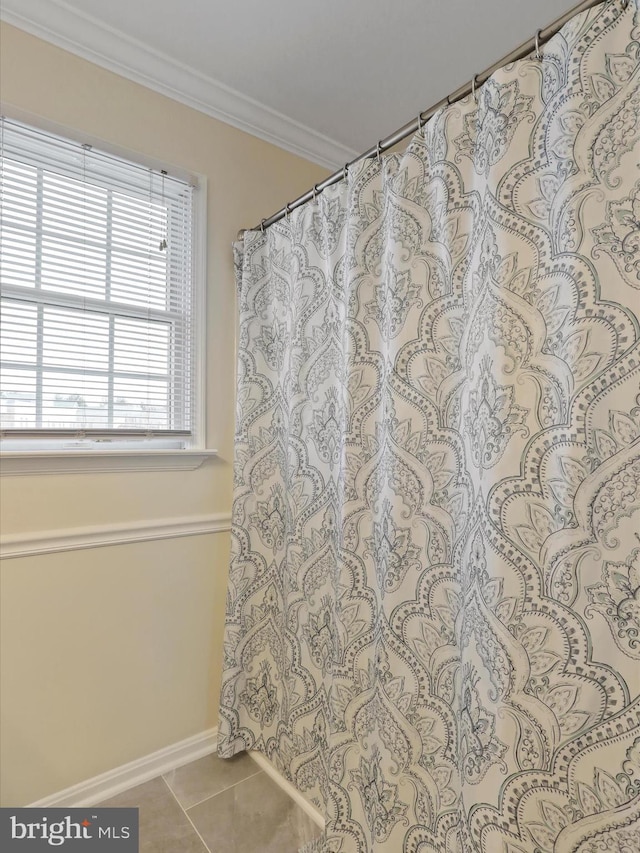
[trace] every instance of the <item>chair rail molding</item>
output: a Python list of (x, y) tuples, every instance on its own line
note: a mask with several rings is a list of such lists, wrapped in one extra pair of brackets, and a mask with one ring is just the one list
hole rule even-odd
[(25, 532), (0, 536), (0, 558), (6, 559), (39, 555), (159, 540), (228, 532), (231, 528), (231, 515), (224, 513), (185, 517), (175, 517), (139, 522), (119, 523), (44, 531)]

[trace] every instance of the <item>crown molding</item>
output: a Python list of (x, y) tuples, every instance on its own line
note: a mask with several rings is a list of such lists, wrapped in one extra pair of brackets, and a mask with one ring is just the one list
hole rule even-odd
[(357, 152), (260, 103), (126, 34), (107, 25), (95, 18), (75, 10), (62, 0), (1, 0), (0, 19), (29, 33), (102, 67), (299, 156), (332, 170), (357, 157)]

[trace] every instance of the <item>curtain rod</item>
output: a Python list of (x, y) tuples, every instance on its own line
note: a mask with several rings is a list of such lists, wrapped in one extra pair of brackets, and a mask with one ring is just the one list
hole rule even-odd
[[(347, 177), (349, 168), (364, 159), (379, 155), (422, 128), (425, 123), (439, 110), (475, 92), (476, 88), (481, 85), (497, 70), (534, 52), (539, 56), (539, 48), (558, 32), (569, 20), (579, 13), (602, 3), (604, 0), (583, 0), (544, 28), (537, 31), (535, 35), (492, 65), (473, 77), (471, 81), (463, 85), (449, 95), (419, 114), (417, 118), (406, 124), (351, 161), (346, 163), (344, 167), (317, 184), (313, 188), (294, 200), (252, 229), (242, 229), (238, 234), (238, 240), (242, 239), (246, 230), (263, 230), (283, 218), (294, 209), (313, 199), (326, 188)], [(623, 10), (627, 8), (630, 0), (618, 0)]]

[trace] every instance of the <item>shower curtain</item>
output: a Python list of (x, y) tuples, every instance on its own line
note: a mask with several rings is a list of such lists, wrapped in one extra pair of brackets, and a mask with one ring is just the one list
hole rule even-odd
[(240, 320), (233, 546), (227, 607), (219, 752), (224, 758), (247, 748), (259, 750), (327, 815), (323, 850), (339, 853), (639, 853), (640, 838), (640, 21), (636, 4), (615, 1), (576, 16), (535, 56), (502, 68), (471, 96), (436, 113), (403, 153), (359, 162), (342, 181), (264, 232), (248, 232), (236, 252)]

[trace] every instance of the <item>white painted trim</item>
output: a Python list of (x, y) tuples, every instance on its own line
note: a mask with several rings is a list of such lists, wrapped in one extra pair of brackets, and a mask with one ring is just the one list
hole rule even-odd
[(193, 193), (193, 216), (194, 220), (192, 256), (193, 299), (192, 314), (192, 322), (194, 337), (194, 385), (193, 392), (195, 396), (195, 444), (200, 447), (207, 443), (206, 405), (207, 399), (207, 344), (208, 244), (208, 184), (206, 176), (199, 174), (197, 190)]
[(150, 471), (196, 470), (208, 459), (219, 455), (217, 450), (178, 449), (174, 450), (160, 449), (156, 450), (110, 450), (106, 451), (90, 450), (68, 450), (56, 452), (46, 451), (0, 451), (0, 476), (13, 476), (76, 473)]
[(355, 158), (358, 152), (258, 102), (85, 13), (78, 12), (61, 0), (1, 0), (0, 18), (11, 24), (109, 70), (306, 159), (332, 170)]
[(312, 804), (287, 780), (282, 776), (263, 753), (251, 749), (248, 754), (274, 781), (319, 827), (324, 829), (325, 823), (324, 817), (320, 811)]
[(162, 749), (32, 803), (27, 807), (34, 808), (62, 807), (70, 808), (94, 805), (190, 762), (214, 753), (217, 748), (217, 728), (213, 728)]
[(214, 514), (206, 516), (195, 516), (183, 518), (175, 517), (153, 521), (135, 522), (76, 528), (59, 530), (30, 532), (0, 536), (0, 557), (4, 559), (23, 557), (151, 541), (225, 532), (231, 530), (231, 517), (227, 514)]

